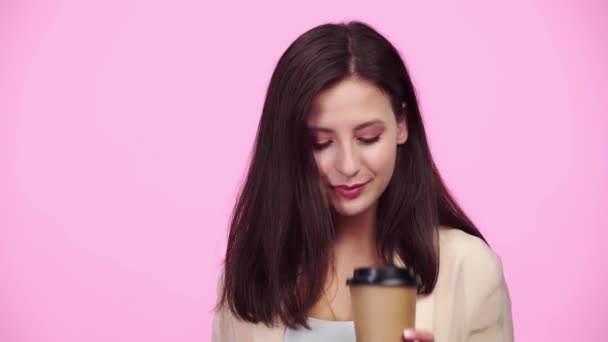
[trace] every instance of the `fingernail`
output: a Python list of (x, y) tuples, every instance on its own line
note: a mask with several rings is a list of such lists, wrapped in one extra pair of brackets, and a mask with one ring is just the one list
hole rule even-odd
[(413, 338), (415, 335), (414, 330), (410, 329), (406, 329), (403, 334), (404, 338)]

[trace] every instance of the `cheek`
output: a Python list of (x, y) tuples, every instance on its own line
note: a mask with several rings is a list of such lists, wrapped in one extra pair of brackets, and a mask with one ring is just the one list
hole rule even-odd
[(331, 153), (316, 153), (314, 157), (315, 159), (316, 165), (322, 178), (327, 179), (329, 174), (332, 163), (332, 158), (330, 154)]
[(396, 154), (396, 147), (390, 144), (384, 144), (376, 146), (377, 148), (369, 150), (365, 155), (365, 163), (368, 169), (369, 169), (375, 174), (379, 176), (386, 174), (392, 174), (392, 170), (394, 169)]

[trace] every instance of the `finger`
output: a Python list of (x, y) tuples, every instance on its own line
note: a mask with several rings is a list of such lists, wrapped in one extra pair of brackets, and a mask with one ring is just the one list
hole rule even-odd
[(415, 342), (413, 341), (424, 342), (434, 342), (434, 336), (432, 333), (423, 331), (416, 331), (411, 329), (407, 329), (404, 331), (403, 338), (404, 336), (404, 341), (408, 341)]

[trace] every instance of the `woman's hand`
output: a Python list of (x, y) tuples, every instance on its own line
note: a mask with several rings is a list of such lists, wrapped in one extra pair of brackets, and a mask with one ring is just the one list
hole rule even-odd
[(411, 329), (407, 329), (404, 331), (403, 338), (404, 336), (404, 341), (411, 342), (434, 342), (434, 336), (432, 333), (421, 331), (416, 331)]

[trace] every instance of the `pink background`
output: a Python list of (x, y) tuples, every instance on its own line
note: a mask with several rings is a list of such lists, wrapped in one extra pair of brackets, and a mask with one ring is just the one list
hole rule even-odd
[(0, 8), (0, 341), (22, 342), (31, 341), (210, 341), (211, 307), (215, 299), (216, 278), (225, 245), (227, 219), (246, 164), (270, 75), (281, 52), (300, 34), (319, 23), (358, 18), (375, 26), (401, 50), (416, 83), (434, 155), (446, 180), (503, 260), (513, 303), (517, 341), (602, 341), (608, 338), (604, 324), (608, 313), (608, 251), (605, 213), (608, 209), (608, 63), (608, 6), (600, 1), (443, 2), (411, 1), (392, 2), (310, 1), (287, 5), (284, 1), (207, 3), (200, 1), (2, 1)]

